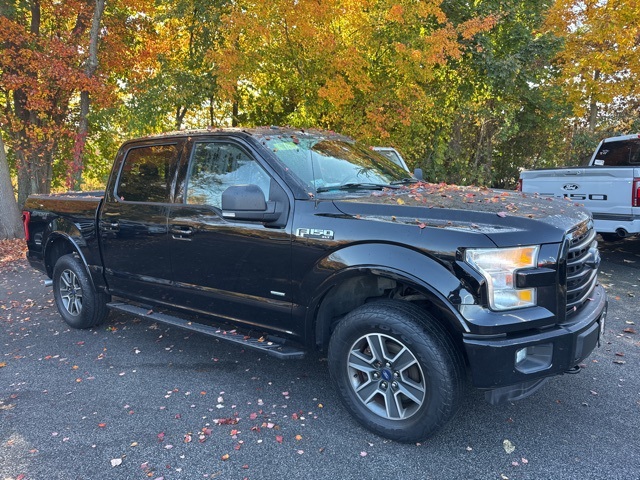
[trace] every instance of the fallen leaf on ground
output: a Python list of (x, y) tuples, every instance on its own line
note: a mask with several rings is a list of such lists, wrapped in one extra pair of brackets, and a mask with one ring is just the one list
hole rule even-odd
[(504, 440), (503, 441), (503, 447), (506, 453), (510, 454), (514, 452), (516, 447), (515, 446), (510, 440), (506, 439)]

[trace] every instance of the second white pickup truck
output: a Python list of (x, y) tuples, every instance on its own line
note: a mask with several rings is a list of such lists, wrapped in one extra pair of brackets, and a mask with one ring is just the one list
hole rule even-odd
[(517, 189), (526, 193), (536, 193), (541, 196), (563, 197), (583, 205), (592, 212), (595, 223), (595, 228), (605, 240), (613, 240), (640, 233), (640, 134), (606, 138), (599, 144), (587, 165), (581, 166), (521, 171)]

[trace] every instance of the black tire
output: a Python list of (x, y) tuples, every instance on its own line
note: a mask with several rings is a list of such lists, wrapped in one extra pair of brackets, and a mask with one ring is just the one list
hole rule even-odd
[(364, 427), (383, 437), (402, 442), (419, 442), (434, 434), (457, 412), (466, 384), (463, 356), (450, 335), (430, 314), (415, 305), (405, 302), (385, 300), (366, 304), (352, 311), (338, 324), (331, 337), (328, 353), (330, 374), (345, 406)]
[(620, 236), (615, 233), (607, 232), (600, 232), (600, 235), (604, 242), (614, 242), (618, 241), (622, 239)]
[(85, 267), (79, 258), (74, 254), (68, 254), (59, 258), (55, 265), (53, 273), (53, 291), (57, 308), (64, 321), (72, 327), (80, 329), (90, 328), (98, 325), (104, 321), (109, 311), (106, 305), (110, 300), (109, 294), (95, 292)]

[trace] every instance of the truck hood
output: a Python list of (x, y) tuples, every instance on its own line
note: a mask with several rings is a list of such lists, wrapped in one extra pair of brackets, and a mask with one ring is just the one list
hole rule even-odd
[(335, 207), (344, 214), (363, 220), (412, 224), (421, 229), (434, 228), (465, 230), (486, 235), (498, 246), (508, 246), (526, 243), (531, 244), (553, 243), (561, 241), (563, 236), (580, 225), (590, 221), (592, 215), (579, 205), (565, 199), (555, 199), (518, 192), (475, 187), (466, 187), (444, 184), (434, 184), (421, 182), (397, 189), (386, 189), (364, 197), (358, 196), (334, 200)]

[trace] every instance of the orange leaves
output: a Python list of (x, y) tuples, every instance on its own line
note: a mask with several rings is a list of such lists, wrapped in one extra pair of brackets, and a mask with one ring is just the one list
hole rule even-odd
[(391, 2), (340, 0), (290, 2), (283, 0), (255, 0), (233, 5), (224, 19), (225, 37), (223, 44), (208, 51), (207, 57), (216, 67), (219, 92), (224, 100), (242, 102), (241, 108), (258, 111), (268, 109), (274, 116), (269, 122), (331, 125), (353, 136), (384, 139), (421, 123), (433, 108), (434, 101), (425, 88), (425, 83), (434, 80), (434, 67), (460, 57), (466, 47), (459, 43), (491, 27), (495, 20), (480, 17), (456, 26), (444, 13), (439, 2), (398, 0)]
[(386, 16), (386, 19), (391, 22), (396, 22), (400, 24), (405, 24), (404, 15), (404, 9), (402, 5), (396, 4), (389, 9)]
[(353, 100), (354, 96), (352, 89), (341, 75), (339, 75), (331, 79), (328, 79), (325, 85), (319, 89), (319, 96), (329, 101), (336, 107), (340, 107), (345, 105), (352, 100)]

